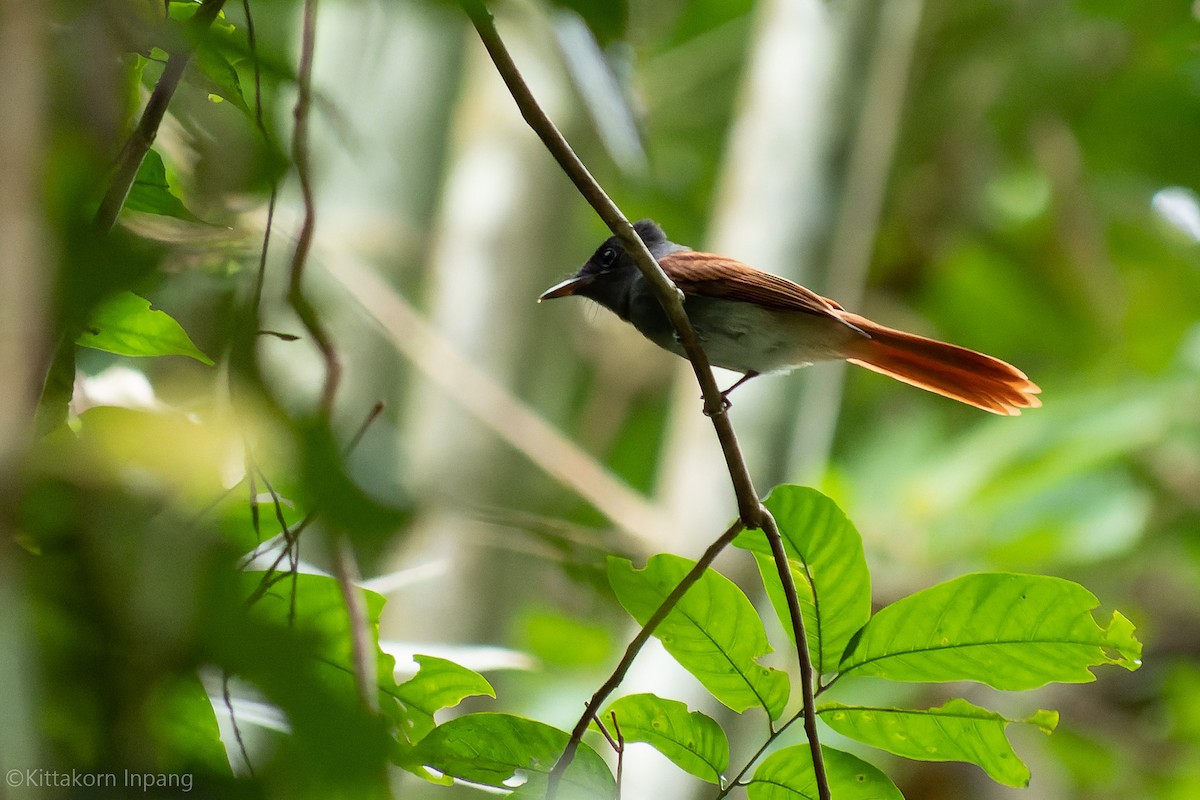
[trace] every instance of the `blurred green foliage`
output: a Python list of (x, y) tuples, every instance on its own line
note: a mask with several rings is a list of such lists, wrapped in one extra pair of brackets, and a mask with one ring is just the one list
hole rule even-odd
[[(47, 375), (39, 437), (7, 471), (0, 494), (3, 680), (2, 768), (192, 773), (206, 796), (375, 796), (394, 790), (397, 730), (444, 712), (487, 686), (424, 655), (414, 688), (437, 684), (441, 704), (408, 714), (391, 658), (379, 653), (387, 716), (365, 713), (353, 690), (340, 597), (334, 580), (291, 568), (332, 569), (331, 538), (348, 533), (370, 578), (448, 562), (443, 574), (370, 599), (372, 645), (382, 638), (521, 648), (541, 658), (542, 674), (489, 674), (506, 707), (565, 727), (627, 638), (616, 599), (600, 580), (607, 552), (643, 561), (647, 543), (609, 531), (604, 512), (520, 455), (496, 446), (487, 426), (439, 418), (454, 402), (424, 395), (425, 381), (321, 272), (308, 286), (333, 325), (347, 374), (337, 415), (326, 425), (310, 413), (321, 368), (282, 299), (297, 210), (288, 162), (299, 2), (253, 0), (257, 50), (250, 51), (243, 5), (232, 2), (198, 50), (117, 228), (104, 235), (91, 222), (115, 161), (195, 2), (57, 0), (36, 10), (47, 40), (35, 69), (45, 90), (40, 148), (41, 184), (29, 202), (46, 234), (44, 352), (20, 354)], [(973, 569), (1035, 571), (1079, 581), (1144, 631), (1146, 669), (1073, 692), (1045, 689), (1036, 702), (1064, 709), (1060, 728), (1038, 748), (1034, 788), (1042, 798), (1192, 797), (1200, 784), (1200, 312), (1200, 241), (1179, 219), (1199, 214), (1200, 160), (1191, 156), (1200, 124), (1200, 25), (1190, 4), (1120, 0), (925, 0), (863, 303), (872, 316), (996, 354), (1021, 366), (1044, 388), (1045, 409), (998, 421), (863, 373), (849, 374), (829, 460), (816, 480), (860, 530), (879, 605)], [(599, 325), (532, 306), (538, 286), (574, 268), (606, 233), (523, 132), (502, 139), (506, 118), (479, 98), (508, 102), (454, 3), (321, 3), (316, 146), (320, 266), (354, 256), (386, 275), (413, 306), (434, 319), (441, 290), (452, 285), (466, 317), (485, 273), (500, 274), (523, 300), (520, 328), (494, 322), (488, 344), (517, 352), (510, 360), (475, 355), (481, 369), (576, 438), (599, 463), (654, 501), (672, 477), (661, 470), (675, 430), (666, 361)], [(585, 161), (631, 217), (657, 218), (677, 241), (702, 244), (719, 209), (730, 141), (745, 103), (745, 77), (769, 3), (746, 0), (496, 3), (495, 10)], [(842, 47), (829, 115), (823, 210), (837, 207), (882, 3), (834, 0), (813, 4)], [(580, 15), (646, 154), (639, 172), (607, 150), (550, 42), (553, 15)], [(72, 345), (121, 299), (138, 296), (169, 321), (172, 347), (78, 352)], [(250, 780), (221, 697), (221, 674), (235, 675), (234, 702), (266, 701), (282, 712), (292, 733), (253, 725)], [(444, 255), (484, 234), (446, 227), (464, 205), (481, 231), (497, 215), (510, 231), (464, 289)], [(984, 796), (940, 766), (917, 764), (896, 781), (927, 796)], [(152, 394), (101, 394), (102, 376), (142, 373)], [(282, 197), (263, 276), (258, 273), (268, 195)], [(540, 724), (498, 714), (493, 724), (518, 728), (560, 747)], [(23, 785), (12, 797), (66, 797), (71, 792)], [(358, 441), (355, 433), (377, 399), (388, 407)], [(303, 541), (262, 578), (279, 551), (300, 526)], [(684, 544), (712, 540), (726, 522), (716, 518)], [(485, 168), (511, 162), (497, 193)], [(446, 791), (406, 779), (396, 794)], [(827, 241), (797, 258), (826, 264)], [(785, 459), (749, 451), (756, 466)], [(833, 757), (849, 776), (861, 764)], [(898, 688), (880, 702), (909, 702)]]

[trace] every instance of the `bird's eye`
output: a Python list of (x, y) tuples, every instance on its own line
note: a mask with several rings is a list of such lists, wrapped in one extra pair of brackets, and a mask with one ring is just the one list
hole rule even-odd
[(613, 248), (610, 247), (603, 250), (600, 255), (600, 264), (602, 268), (608, 268), (612, 266), (617, 257), (617, 251)]

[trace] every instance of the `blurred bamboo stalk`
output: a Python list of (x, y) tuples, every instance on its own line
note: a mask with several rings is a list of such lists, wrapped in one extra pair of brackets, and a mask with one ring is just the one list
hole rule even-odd
[[(860, 110), (833, 223), (825, 285), (829, 295), (850, 310), (861, 307), (905, 105), (910, 72), (925, 0), (892, 0), (879, 6)], [(806, 481), (820, 477), (830, 454), (844, 387), (845, 364), (840, 362), (805, 384), (800, 403), (793, 407), (797, 423), (784, 455), (784, 470)]]
[(667, 522), (661, 511), (611, 474), (607, 469), (541, 418), (502, 385), (482, 371), (464, 351), (369, 269), (345, 258), (327, 260), (332, 274), (383, 329), (389, 342), (418, 368), (439, 394), (452, 400), (458, 414), (469, 413), (487, 427), (496, 438), (507, 443), (549, 474), (579, 494), (622, 529), (636, 536), (647, 550), (659, 546), (658, 539)]

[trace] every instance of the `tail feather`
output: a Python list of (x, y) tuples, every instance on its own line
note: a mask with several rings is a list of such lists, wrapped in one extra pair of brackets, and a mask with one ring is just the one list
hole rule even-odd
[(859, 339), (848, 356), (848, 361), (904, 382), (999, 415), (1016, 416), (1023, 409), (1041, 407), (1040, 388), (1022, 372), (1004, 361), (961, 347), (884, 327), (859, 316), (846, 313), (847, 321), (862, 329), (870, 338)]

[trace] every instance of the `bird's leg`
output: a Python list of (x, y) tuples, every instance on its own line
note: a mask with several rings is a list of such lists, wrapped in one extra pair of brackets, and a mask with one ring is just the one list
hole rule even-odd
[(728, 396), (732, 391), (753, 378), (758, 376), (760, 373), (753, 371), (748, 371), (739, 379), (727, 389), (722, 392), (721, 396), (728, 408), (730, 404)]
[(727, 389), (721, 392), (721, 397), (724, 410), (728, 410), (732, 405), (728, 397), (731, 392), (752, 378), (757, 377), (760, 373), (753, 371), (748, 371), (732, 385)]

